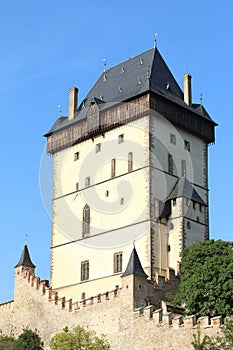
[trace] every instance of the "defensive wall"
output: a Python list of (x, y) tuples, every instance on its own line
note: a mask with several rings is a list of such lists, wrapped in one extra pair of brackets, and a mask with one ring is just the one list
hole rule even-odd
[[(48, 281), (43, 281), (27, 272), (15, 276), (15, 300), (0, 305), (0, 328), (3, 334), (19, 336), (23, 327), (28, 327), (33, 330), (37, 330), (45, 344), (47, 350), (49, 347), (49, 342), (52, 336), (67, 326), (71, 329), (79, 324), (89, 330), (93, 330), (100, 334), (106, 334), (113, 350), (127, 350), (138, 349), (148, 350), (179, 349), (187, 350), (191, 348), (192, 335), (197, 331), (197, 320), (195, 316), (186, 317), (169, 312), (164, 302), (161, 303), (162, 309), (150, 304), (147, 300), (142, 307), (134, 308), (135, 303), (145, 292), (142, 278), (133, 275), (122, 278), (122, 287), (78, 302), (61, 297), (48, 286)], [(211, 318), (206, 317), (198, 319), (203, 335), (216, 335), (222, 323), (222, 317)], [(169, 290), (170, 281), (157, 276), (157, 281), (155, 289), (161, 296), (165, 290)], [(139, 294), (134, 292), (137, 285), (141, 286)]]

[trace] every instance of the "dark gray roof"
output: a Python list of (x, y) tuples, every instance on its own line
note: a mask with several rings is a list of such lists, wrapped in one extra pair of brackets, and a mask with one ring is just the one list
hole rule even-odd
[(74, 118), (70, 120), (66, 117), (59, 117), (55, 124), (45, 136), (47, 136), (54, 131), (67, 126), (80, 120), (86, 117), (87, 111), (93, 101), (97, 103), (100, 109), (107, 107), (111, 104), (122, 102), (127, 100), (135, 96), (151, 91), (161, 95), (172, 101), (177, 103), (182, 106), (197, 113), (202, 117), (212, 122), (212, 120), (202, 105), (193, 104), (192, 106), (187, 106), (183, 100), (183, 93), (157, 48), (153, 48), (123, 62), (103, 72), (100, 77), (80, 104)]
[(183, 177), (178, 179), (171, 192), (167, 199), (167, 200), (172, 199), (178, 198), (180, 197), (184, 197), (192, 200), (203, 205), (207, 205), (206, 204), (195, 189), (185, 176)]
[(36, 266), (32, 263), (29, 252), (27, 245), (25, 244), (20, 258), (18, 263), (17, 264), (16, 266), (15, 264), (15, 268), (21, 266), (30, 267), (35, 268)]
[(183, 93), (157, 49), (151, 49), (125, 61), (103, 72), (80, 106), (82, 106), (84, 101), (86, 107), (90, 107), (90, 102), (94, 96), (106, 102), (110, 102), (114, 101), (121, 102), (150, 90), (155, 91), (160, 90), (169, 94), (171, 94), (183, 100)]
[(143, 276), (148, 277), (144, 270), (143, 269), (140, 261), (136, 250), (135, 247), (134, 247), (130, 256), (130, 258), (128, 264), (124, 273), (123, 273), (121, 277), (124, 277), (132, 274), (136, 275), (140, 275)]

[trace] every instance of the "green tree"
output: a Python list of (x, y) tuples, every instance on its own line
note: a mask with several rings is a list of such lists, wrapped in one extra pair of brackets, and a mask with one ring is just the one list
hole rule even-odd
[(41, 339), (37, 333), (27, 328), (25, 328), (19, 336), (17, 340), (13, 349), (16, 350), (41, 350), (43, 349)]
[(83, 349), (88, 350), (109, 350), (110, 346), (108, 342), (104, 336), (97, 337), (94, 331), (86, 331), (82, 326), (77, 326), (71, 331), (66, 327), (62, 332), (55, 335), (50, 342), (50, 346), (51, 350), (79, 350)]
[(12, 337), (1, 335), (0, 336), (0, 350), (12, 350), (14, 347), (15, 342), (16, 344), (16, 340)]
[(187, 314), (197, 314), (202, 316), (211, 315), (209, 316), (220, 315), (231, 315), (233, 308), (233, 242), (229, 242), (209, 240), (210, 241), (199, 241), (184, 250), (182, 254), (181, 273), (181, 280), (178, 294), (171, 300), (177, 305), (185, 305)]

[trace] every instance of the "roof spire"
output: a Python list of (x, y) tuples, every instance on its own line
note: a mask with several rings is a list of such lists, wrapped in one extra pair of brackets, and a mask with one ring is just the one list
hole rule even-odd
[(103, 59), (104, 65), (104, 72), (106, 72), (106, 66), (107, 66), (106, 62), (106, 58)]
[(121, 276), (122, 277), (124, 277), (132, 274), (134, 275), (138, 275), (143, 276), (147, 278), (148, 277), (144, 270), (142, 266), (138, 255), (136, 250), (135, 245), (130, 256), (128, 264), (125, 271)]
[(25, 234), (24, 245), (26, 245), (27, 244), (28, 234)]
[(24, 244), (24, 247), (20, 258), (19, 261), (15, 266), (15, 268), (21, 266), (29, 267), (31, 268), (35, 268), (35, 265), (32, 263), (29, 252), (27, 245), (28, 244)]
[(158, 48), (157, 47), (157, 33), (155, 33), (154, 36), (154, 49)]
[(201, 92), (200, 97), (200, 104), (203, 105), (203, 96)]

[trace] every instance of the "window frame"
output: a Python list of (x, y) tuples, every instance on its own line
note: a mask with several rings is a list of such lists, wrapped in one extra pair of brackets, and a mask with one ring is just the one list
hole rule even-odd
[(123, 252), (121, 251), (119, 252), (114, 253), (114, 258), (113, 256), (114, 264), (113, 269), (114, 273), (118, 273), (122, 272), (123, 268)]
[(89, 280), (89, 273), (90, 267), (89, 260), (83, 260), (85, 261), (81, 261), (81, 270), (80, 279), (81, 281), (85, 281)]

